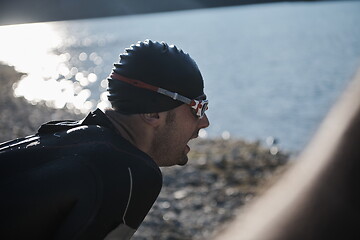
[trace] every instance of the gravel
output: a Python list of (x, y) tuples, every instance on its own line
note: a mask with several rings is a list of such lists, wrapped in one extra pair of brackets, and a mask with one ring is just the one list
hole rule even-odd
[(288, 161), (288, 155), (281, 152), (272, 155), (269, 149), (264, 148), (258, 143), (248, 143), (242, 140), (198, 139), (191, 144), (191, 151), (189, 155), (190, 162), (185, 167), (177, 167), (162, 168), (164, 184), (158, 199), (133, 238), (137, 240), (161, 240), (210, 239), (240, 212), (242, 206), (250, 201), (265, 187), (268, 182), (283, 171)]

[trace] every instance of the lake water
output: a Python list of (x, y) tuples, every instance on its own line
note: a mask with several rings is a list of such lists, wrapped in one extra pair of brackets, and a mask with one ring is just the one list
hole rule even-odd
[(29, 75), (14, 86), (16, 96), (24, 96), (32, 105), (45, 100), (48, 106), (86, 112), (97, 107), (107, 107), (105, 90), (107, 77), (122, 50), (138, 40), (151, 39), (177, 45), (192, 56), (198, 64), (205, 80), (205, 89), (210, 102), (208, 116), (212, 124), (203, 135), (210, 137), (233, 137), (264, 141), (269, 135), (278, 138), (280, 148), (296, 152), (305, 146), (325, 115), (349, 82), (360, 65), (360, 2), (337, 2), (293, 3), (281, 3), (241, 6), (162, 13), (84, 20), (6, 26), (0, 27), (0, 60), (14, 66)]

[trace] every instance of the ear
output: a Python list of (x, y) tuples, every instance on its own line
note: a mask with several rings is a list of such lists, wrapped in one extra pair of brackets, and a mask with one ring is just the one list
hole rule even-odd
[(159, 113), (146, 113), (144, 114), (140, 114), (142, 119), (143, 119), (143, 121), (152, 126), (155, 127), (159, 126), (161, 122), (161, 118)]

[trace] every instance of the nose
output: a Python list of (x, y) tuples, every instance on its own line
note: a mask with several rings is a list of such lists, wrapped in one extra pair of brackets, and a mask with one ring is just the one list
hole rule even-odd
[(207, 128), (210, 124), (209, 120), (206, 114), (200, 119), (199, 123), (199, 127), (200, 129), (205, 128)]

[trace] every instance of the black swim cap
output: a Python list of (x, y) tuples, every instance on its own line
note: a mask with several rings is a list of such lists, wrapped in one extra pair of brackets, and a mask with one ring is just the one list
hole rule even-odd
[[(128, 78), (135, 79), (182, 95), (191, 99), (198, 97), (204, 94), (203, 89), (204, 88), (203, 79), (196, 63), (189, 55), (173, 45), (169, 46), (165, 43), (154, 42), (149, 39), (125, 49), (125, 52), (120, 55), (120, 62), (115, 64), (113, 71), (114, 72)], [(120, 80), (115, 79), (108, 77), (108, 99), (115, 110), (125, 114), (160, 112), (167, 111), (183, 104), (182, 102), (149, 90), (136, 87)]]

